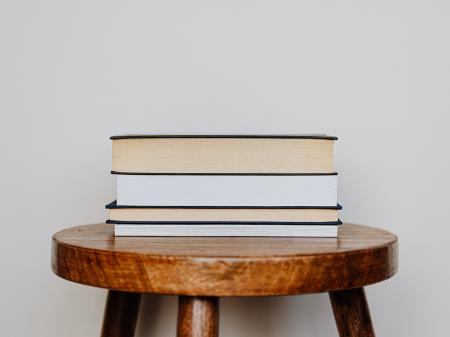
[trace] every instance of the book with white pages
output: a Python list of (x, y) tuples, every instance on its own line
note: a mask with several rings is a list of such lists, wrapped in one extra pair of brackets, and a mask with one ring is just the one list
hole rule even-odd
[(337, 237), (338, 231), (338, 226), (334, 225), (266, 225), (232, 224), (191, 224), (187, 225), (173, 224), (115, 224), (115, 236), (203, 236), (208, 237), (221, 236), (234, 237), (232, 236), (247, 237)]
[(117, 182), (117, 205), (124, 206), (204, 206), (208, 207), (213, 206), (240, 207), (244, 206), (267, 207), (316, 206), (335, 207), (337, 203), (337, 173), (321, 174), (174, 174), (125, 174), (116, 172)]

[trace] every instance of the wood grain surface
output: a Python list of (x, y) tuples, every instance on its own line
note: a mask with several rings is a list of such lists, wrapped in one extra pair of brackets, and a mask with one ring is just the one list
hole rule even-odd
[(141, 294), (135, 293), (130, 293), (115, 291), (109, 291), (106, 303), (102, 328), (101, 337), (133, 337), (136, 325), (139, 309)]
[(398, 245), (396, 236), (384, 230), (353, 224), (340, 225), (338, 238), (261, 238), (149, 237), (114, 237), (112, 224), (96, 224), (69, 228), (54, 234), (52, 248), (52, 268), (55, 274), (68, 280), (88, 285), (117, 290), (147, 293), (199, 296), (264, 296), (302, 294), (355, 288), (385, 280), (396, 273), (398, 261)]
[(370, 316), (369, 310), (364, 291), (362, 288), (330, 292), (330, 298), (338, 330), (341, 337), (375, 337), (375, 335)]
[(218, 337), (219, 317), (219, 299), (216, 297), (197, 297), (179, 296), (177, 330), (177, 337)]

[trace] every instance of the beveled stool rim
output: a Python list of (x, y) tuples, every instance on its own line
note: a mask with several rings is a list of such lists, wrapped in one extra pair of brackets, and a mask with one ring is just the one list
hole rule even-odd
[[(95, 224), (69, 228), (55, 233), (52, 242), (52, 269), (57, 275), (74, 282), (105, 288), (126, 291), (180, 295), (225, 296), (262, 296), (287, 295), (328, 291), (360, 287), (387, 279), (396, 273), (398, 266), (398, 239), (394, 234), (382, 229), (352, 224), (341, 224), (339, 238), (203, 238), (161, 237), (157, 238), (113, 237), (113, 225)], [(265, 244), (273, 245), (264, 249)]]

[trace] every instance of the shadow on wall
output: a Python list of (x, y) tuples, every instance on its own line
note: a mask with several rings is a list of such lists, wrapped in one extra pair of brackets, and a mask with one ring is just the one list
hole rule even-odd
[(142, 298), (140, 311), (137, 326), (135, 337), (153, 336), (176, 336), (176, 326), (177, 304), (177, 296), (144, 295)]

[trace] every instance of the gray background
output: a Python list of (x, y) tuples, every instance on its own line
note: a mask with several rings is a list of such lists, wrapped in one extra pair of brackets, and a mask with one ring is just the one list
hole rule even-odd
[[(50, 239), (52, 232), (73, 225), (103, 221), (106, 215), (103, 206), (114, 198), (114, 179), (110, 175), (110, 135), (131, 132), (166, 133), (328, 133), (341, 137), (336, 148), (336, 165), (339, 175), (339, 201), (344, 207), (342, 219), (386, 228), (400, 235), (400, 273), (393, 279), (366, 289), (378, 336), (446, 336), (448, 326), (450, 269), (448, 259), (450, 166), (448, 129), (450, 106), (450, 3), (446, 1), (252, 1), (248, 0), (208, 1), (191, 0), (101, 1), (4, 0), (0, 2), (0, 60), (1, 222), (0, 333), (5, 336), (94, 336), (98, 335), (106, 291), (73, 284), (53, 276), (50, 270)], [(221, 337), (250, 336), (337, 336), (326, 294), (286, 298), (228, 299), (222, 302)], [(175, 336), (176, 303), (173, 297), (146, 296), (142, 310), (138, 336)]]

